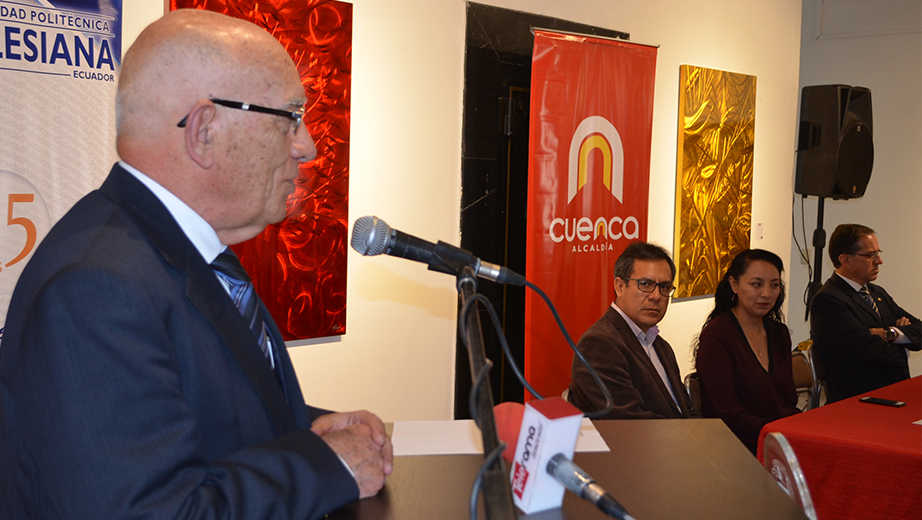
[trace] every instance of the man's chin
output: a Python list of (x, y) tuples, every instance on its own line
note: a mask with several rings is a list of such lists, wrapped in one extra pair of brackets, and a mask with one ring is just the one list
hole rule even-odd
[(269, 219), (269, 225), (276, 224), (283, 222), (288, 219), (288, 215), (287, 211), (282, 213), (279, 217), (275, 218)]
[(285, 220), (289, 217), (288, 196), (282, 201), (283, 202), (274, 209), (276, 210), (268, 214), (266, 220), (267, 224), (276, 224)]
[(646, 327), (651, 327), (657, 325), (662, 319), (662, 315), (650, 316), (652, 315), (645, 315), (643, 320)]

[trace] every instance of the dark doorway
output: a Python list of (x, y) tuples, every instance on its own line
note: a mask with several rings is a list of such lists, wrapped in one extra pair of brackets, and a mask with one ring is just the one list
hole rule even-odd
[[(468, 2), (465, 50), (465, 78), (462, 145), (461, 247), (486, 261), (506, 266), (521, 274), (525, 274), (525, 247), (530, 75), (534, 40), (531, 28), (543, 28), (629, 40), (629, 34), (558, 19)], [(499, 316), (517, 365), (523, 368), (524, 354), (524, 287), (501, 286), (487, 281), (478, 283), (478, 292), (490, 299)], [(486, 356), (495, 363), (490, 375), (492, 392), (496, 403), (507, 401), (523, 402), (524, 392), (503, 354), (487, 313), (481, 310)], [(470, 365), (465, 347), (459, 339), (456, 350), (455, 419), (469, 418), (468, 395), (471, 385)]]

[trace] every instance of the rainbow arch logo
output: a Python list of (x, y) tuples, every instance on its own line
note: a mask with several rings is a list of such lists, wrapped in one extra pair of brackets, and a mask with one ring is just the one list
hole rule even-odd
[(591, 153), (596, 150), (601, 150), (603, 164), (602, 181), (605, 186), (619, 202), (623, 202), (623, 183), (624, 157), (622, 141), (616, 128), (606, 118), (599, 116), (591, 116), (584, 119), (578, 126), (571, 140), (568, 161), (568, 204), (572, 201), (578, 191), (584, 187), (588, 181), (588, 160)]

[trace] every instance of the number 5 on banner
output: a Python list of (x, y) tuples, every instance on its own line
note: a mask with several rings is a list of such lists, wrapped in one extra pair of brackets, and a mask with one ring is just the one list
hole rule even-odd
[(14, 203), (30, 203), (34, 201), (34, 194), (9, 194), (8, 203), (8, 211), (7, 226), (19, 225), (25, 228), (26, 234), (26, 242), (20, 253), (13, 259), (4, 265), (9, 267), (17, 263), (26, 257), (31, 252), (35, 245), (37, 237), (37, 231), (35, 225), (29, 218), (23, 217), (13, 218)]

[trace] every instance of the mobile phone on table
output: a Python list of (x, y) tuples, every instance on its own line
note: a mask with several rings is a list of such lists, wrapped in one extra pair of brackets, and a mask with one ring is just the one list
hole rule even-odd
[(862, 402), (877, 404), (894, 407), (900, 407), (905, 406), (905, 402), (866, 396), (859, 399)]

